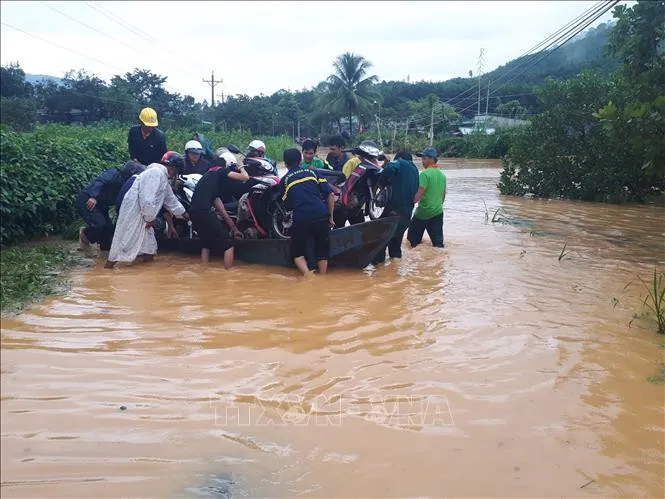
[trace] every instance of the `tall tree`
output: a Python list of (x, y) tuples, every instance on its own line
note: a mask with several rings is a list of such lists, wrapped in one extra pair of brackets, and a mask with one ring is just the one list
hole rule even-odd
[(0, 68), (0, 96), (5, 97), (17, 97), (21, 98), (30, 96), (32, 92), (32, 86), (25, 81), (25, 73), (18, 63), (11, 63)]
[(365, 111), (378, 96), (373, 87), (378, 80), (376, 75), (367, 76), (372, 64), (362, 56), (347, 52), (337, 57), (333, 64), (335, 72), (328, 77), (326, 92), (323, 97), (324, 110), (333, 112), (344, 110), (348, 116), (350, 132), (353, 136), (352, 118), (354, 114)]

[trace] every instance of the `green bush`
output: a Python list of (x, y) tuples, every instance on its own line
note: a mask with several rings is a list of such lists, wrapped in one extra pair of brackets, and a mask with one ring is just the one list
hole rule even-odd
[(436, 145), (443, 157), (459, 157), (479, 159), (498, 159), (502, 158), (506, 155), (512, 144), (516, 141), (517, 137), (525, 133), (525, 129), (521, 127), (503, 128), (497, 129), (495, 133), (490, 135), (480, 132), (458, 137), (447, 137), (438, 141)]
[(37, 108), (34, 99), (15, 97), (0, 97), (0, 123), (7, 125), (18, 131), (29, 131), (33, 129), (37, 121)]

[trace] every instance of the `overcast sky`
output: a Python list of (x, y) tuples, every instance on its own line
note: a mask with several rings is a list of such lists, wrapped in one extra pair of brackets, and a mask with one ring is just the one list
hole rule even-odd
[[(224, 83), (217, 86), (217, 94), (270, 94), (282, 88), (293, 90), (313, 87), (331, 72), (331, 64), (336, 56), (346, 51), (358, 53), (373, 63), (373, 72), (382, 80), (440, 81), (477, 72), (477, 61), (481, 47), (486, 50), (484, 72), (489, 71), (521, 55), (596, 3), (587, 1), (443, 2), (331, 2), (327, 1), (285, 2), (182, 2), (172, 1), (150, 2), (109, 1), (105, 2), (2, 1), (1, 5), (1, 64), (18, 61), (26, 73), (62, 76), (67, 70), (83, 68), (105, 80), (138, 67), (169, 77), (166, 83), (169, 90), (192, 95), (198, 100), (210, 99), (210, 88), (202, 79), (210, 79), (211, 69)], [(53, 43), (77, 51), (78, 55), (3, 25), (8, 24)], [(128, 22), (152, 39), (154, 43), (122, 27)], [(612, 19), (610, 11), (593, 25)], [(70, 17), (51, 10), (50, 5)]]

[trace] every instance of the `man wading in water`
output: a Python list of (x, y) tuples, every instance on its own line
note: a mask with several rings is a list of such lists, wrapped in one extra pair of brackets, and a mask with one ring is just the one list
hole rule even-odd
[[(197, 184), (191, 201), (190, 214), (192, 223), (202, 242), (201, 259), (203, 264), (208, 264), (211, 249), (223, 253), (224, 267), (228, 269), (232, 266), (234, 258), (234, 245), (229, 233), (229, 228), (232, 232), (235, 239), (241, 239), (242, 235), (226, 211), (222, 200), (229, 191), (229, 183), (235, 181), (244, 182), (248, 180), (249, 176), (242, 165), (238, 166), (239, 173), (232, 171), (227, 166), (226, 160), (223, 156), (231, 153), (224, 153), (221, 157), (213, 159), (214, 165), (201, 178)], [(217, 213), (223, 218), (223, 222), (218, 218)]]
[(291, 241), (291, 255), (297, 268), (305, 275), (310, 274), (305, 256), (308, 239), (314, 238), (318, 270), (322, 275), (327, 272), (329, 252), (329, 233), (334, 224), (333, 220), (334, 202), (334, 197), (326, 179), (318, 178), (314, 171), (300, 167), (302, 159), (301, 153), (296, 149), (289, 149), (284, 152), (283, 159), (289, 171), (283, 178), (284, 191), (283, 198), (289, 211), (293, 211), (293, 223)]
[(418, 204), (408, 230), (407, 238), (413, 248), (421, 243), (424, 232), (426, 229), (434, 247), (444, 247), (443, 222), (443, 205), (446, 193), (446, 178), (444, 174), (438, 167), (438, 151), (432, 147), (428, 147), (423, 152), (415, 154), (422, 159), (422, 163), (425, 170), (420, 173), (419, 186), (414, 202)]

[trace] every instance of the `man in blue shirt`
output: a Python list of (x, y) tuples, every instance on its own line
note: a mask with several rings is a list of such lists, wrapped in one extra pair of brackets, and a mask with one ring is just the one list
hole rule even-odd
[[(109, 208), (116, 203), (116, 198), (124, 182), (133, 175), (143, 171), (145, 166), (135, 161), (129, 161), (120, 168), (116, 167), (105, 170), (80, 192), (75, 201), (77, 212), (86, 223), (86, 227), (79, 230), (79, 249), (83, 250), (88, 248), (91, 244), (100, 243), (100, 251), (109, 251), (113, 236), (113, 224), (109, 215)], [(118, 213), (120, 206), (116, 206)]]
[(340, 135), (336, 135), (330, 139), (330, 151), (326, 158), (326, 162), (332, 166), (333, 170), (337, 171), (341, 171), (346, 162), (352, 158), (350, 154), (344, 150), (345, 146), (345, 139)]
[[(395, 160), (389, 163), (382, 171), (380, 177), (380, 185), (390, 184), (392, 188), (392, 195), (384, 212), (384, 216), (400, 215), (400, 221), (395, 233), (387, 245), (388, 253), (391, 258), (401, 258), (402, 254), (401, 247), (403, 236), (409, 226), (414, 205), (414, 199), (419, 187), (419, 172), (412, 160), (412, 156), (408, 152), (402, 151), (395, 156)], [(384, 247), (373, 260), (374, 265), (386, 260), (386, 247)]]
[(313, 238), (315, 242), (317, 265), (319, 272), (324, 275), (327, 271), (329, 252), (329, 233), (334, 224), (333, 220), (334, 202), (334, 197), (326, 179), (318, 177), (314, 171), (301, 168), (302, 155), (298, 149), (289, 149), (284, 152), (283, 158), (288, 170), (282, 181), (284, 188), (283, 200), (285, 201), (286, 209), (293, 212), (293, 223), (291, 237), (291, 255), (297, 268), (305, 275), (309, 273), (306, 257), (306, 248), (308, 239)]

